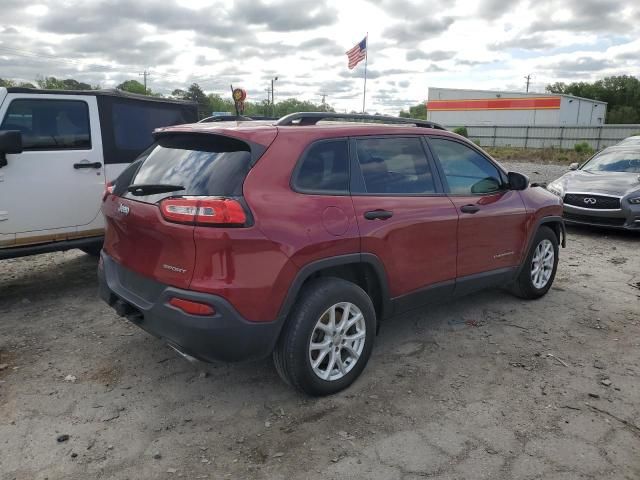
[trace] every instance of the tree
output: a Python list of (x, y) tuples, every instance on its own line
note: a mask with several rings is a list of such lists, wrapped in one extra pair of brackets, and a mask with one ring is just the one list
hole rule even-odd
[(640, 121), (640, 80), (632, 76), (623, 75), (608, 77), (592, 83), (584, 82), (576, 82), (568, 84), (558, 82), (551, 84), (546, 87), (547, 92), (551, 93), (572, 95), (607, 102), (608, 104), (608, 114), (605, 123), (636, 123)]
[(212, 112), (226, 112), (235, 114), (235, 111), (233, 101), (230, 99), (224, 99), (218, 94), (209, 94), (207, 98), (207, 103), (209, 111), (209, 115)]
[(151, 89), (145, 89), (144, 85), (136, 80), (127, 80), (115, 87), (119, 90), (137, 94), (146, 95), (152, 95)]
[(193, 83), (186, 91), (181, 89), (176, 89), (172, 92), (172, 96), (178, 98), (185, 100), (190, 100), (198, 103), (198, 114), (201, 119), (211, 114), (209, 107), (209, 99), (202, 89), (197, 83)]
[(8, 88), (11, 87), (32, 88), (37, 88), (32, 83), (26, 82), (18, 82), (8, 79), (4, 79), (0, 78), (0, 87), (4, 87)]
[(414, 106), (409, 107), (409, 111), (401, 110), (399, 115), (400, 117), (409, 118), (421, 119), (426, 120), (427, 118), (427, 111), (426, 102), (422, 102)]
[(54, 77), (41, 77), (36, 80), (38, 86), (42, 89), (51, 89), (74, 90), (91, 90), (99, 88), (98, 86), (94, 87), (86, 83), (80, 82), (74, 79), (58, 79)]

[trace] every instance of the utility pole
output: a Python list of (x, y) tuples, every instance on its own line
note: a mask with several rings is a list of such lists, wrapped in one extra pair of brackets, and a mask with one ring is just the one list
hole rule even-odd
[(320, 95), (322, 99), (321, 102), (322, 111), (326, 111), (326, 98), (328, 94), (326, 93), (320, 93), (317, 95)]
[(275, 107), (274, 88), (274, 82), (278, 80), (278, 78), (276, 75), (271, 81), (271, 96), (272, 112), (272, 116), (276, 115), (275, 114)]
[(529, 90), (530, 82), (532, 75), (533, 74), (529, 74), (523, 78), (527, 79), (526, 80), (526, 91), (528, 94)]
[(150, 72), (149, 72), (145, 70), (144, 72), (140, 73), (139, 72), (139, 76), (142, 76), (144, 80), (144, 84), (145, 94), (147, 93), (147, 77), (150, 76)]

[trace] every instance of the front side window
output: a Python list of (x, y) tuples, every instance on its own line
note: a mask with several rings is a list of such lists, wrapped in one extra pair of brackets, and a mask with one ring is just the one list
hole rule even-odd
[(384, 138), (357, 139), (357, 155), (367, 194), (431, 194), (436, 192), (432, 173), (419, 137), (388, 137)]
[(429, 142), (439, 160), (442, 167), (449, 187), (450, 193), (460, 195), (468, 195), (489, 194), (501, 191), (503, 184), (499, 171), (489, 160), (473, 149), (458, 142), (445, 139), (430, 137)]
[(341, 193), (345, 194), (349, 192), (348, 152), (347, 141), (342, 139), (316, 143), (309, 148), (303, 158), (293, 180), (293, 185), (296, 191), (314, 193)]
[(22, 134), (23, 150), (86, 150), (91, 149), (91, 140), (88, 105), (84, 101), (70, 100), (26, 99), (12, 100), (1, 126), (0, 130), (19, 130)]

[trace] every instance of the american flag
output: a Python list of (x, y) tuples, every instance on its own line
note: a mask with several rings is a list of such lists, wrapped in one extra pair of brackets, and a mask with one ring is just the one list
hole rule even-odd
[(348, 68), (353, 69), (360, 62), (366, 58), (367, 38), (365, 37), (362, 41), (355, 45), (353, 48), (346, 52), (346, 54), (348, 57)]

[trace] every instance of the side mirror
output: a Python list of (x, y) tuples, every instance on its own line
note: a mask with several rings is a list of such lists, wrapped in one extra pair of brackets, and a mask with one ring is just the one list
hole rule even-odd
[(23, 149), (22, 142), (22, 133), (17, 130), (6, 130), (4, 131), (0, 131), (0, 168), (7, 166), (6, 154), (13, 154), (22, 153)]
[(515, 172), (509, 172), (508, 175), (509, 190), (525, 190), (529, 185), (529, 178), (522, 174)]
[(578, 162), (574, 162), (569, 165), (569, 169), (572, 170), (577, 170), (579, 166), (579, 164)]

